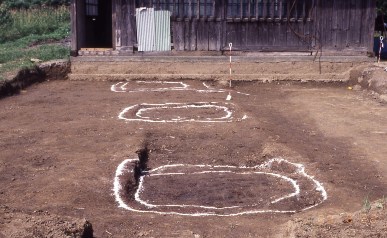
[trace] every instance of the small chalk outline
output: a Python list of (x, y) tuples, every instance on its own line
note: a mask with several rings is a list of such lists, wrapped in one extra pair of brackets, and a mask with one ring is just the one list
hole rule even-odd
[[(218, 89), (211, 87), (204, 82), (203, 81), (203, 86), (207, 89), (196, 89), (187, 84), (182, 82), (164, 81), (134, 81), (138, 84), (159, 84), (167, 87), (155, 88), (146, 88), (130, 89), (126, 86), (130, 83), (128, 82), (119, 82), (111, 86), (111, 91), (119, 93), (124, 93), (147, 92), (152, 92), (173, 91), (193, 91), (201, 93), (225, 93), (229, 92), (228, 90), (220, 89)], [(235, 91), (235, 93), (244, 95), (249, 96), (250, 94)]]
[[(321, 200), (314, 204), (306, 207), (300, 210), (266, 210), (254, 209), (246, 211), (226, 214), (218, 214), (213, 211), (219, 210), (223, 210), (237, 208), (241, 206), (218, 207), (195, 205), (176, 205), (172, 204), (168, 205), (154, 205), (142, 200), (139, 196), (144, 189), (143, 185), (145, 176), (158, 176), (179, 175), (183, 175), (188, 173), (162, 173), (169, 168), (183, 167), (214, 169), (214, 168), (227, 169), (227, 170), (214, 171), (208, 170), (198, 172), (194, 172), (191, 174), (206, 173), (233, 173), (238, 174), (229, 169), (246, 169), (249, 167), (225, 166), (199, 165), (178, 164), (161, 166), (152, 170), (146, 171), (146, 175), (141, 176), (137, 190), (135, 194), (135, 201), (141, 204), (147, 208), (147, 210), (141, 210), (133, 208), (126, 204), (121, 196), (121, 192), (123, 188), (120, 182), (120, 177), (128, 170), (127, 165), (133, 162), (140, 161), (137, 159), (127, 159), (120, 163), (116, 170), (113, 189), (115, 199), (119, 207), (130, 211), (142, 213), (150, 213), (166, 215), (197, 216), (218, 216), (227, 217), (251, 214), (274, 213), (294, 213), (311, 209), (323, 203), (328, 197), (326, 190), (321, 183), (306, 173), (304, 165), (290, 162), (282, 158), (274, 158), (260, 165), (248, 168), (251, 169), (271, 169), (274, 162), (280, 165), (283, 163), (292, 166), (296, 167), (295, 173), (304, 177), (312, 183), (313, 183), (316, 191), (320, 193)], [(253, 172), (256, 173), (265, 174), (283, 179), (289, 182), (293, 186), (294, 192), (279, 198), (271, 202), (272, 204), (284, 200), (300, 195), (301, 190), (296, 180), (277, 173), (267, 172)], [(151, 210), (152, 208), (156, 208), (158, 207), (172, 207), (185, 208), (194, 207), (212, 210), (211, 212), (184, 213), (182, 212), (166, 212)]]
[[(132, 105), (124, 109), (119, 113), (118, 118), (122, 120), (129, 121), (155, 122), (167, 123), (174, 122), (208, 122), (206, 123), (215, 122), (231, 122), (234, 120), (240, 121), (249, 118), (245, 115), (239, 119), (234, 119), (232, 116), (233, 113), (228, 106), (232, 105), (228, 103), (223, 103), (223, 105), (218, 105), (221, 103), (213, 102), (197, 102), (195, 103), (173, 103), (155, 104), (151, 104), (145, 103)], [(162, 109), (187, 109), (189, 108), (193, 109), (208, 108), (212, 108), (224, 112), (224, 116), (217, 118), (208, 118), (200, 119), (188, 118), (184, 118), (177, 116), (176, 118), (165, 120), (158, 118), (153, 118), (142, 116), (144, 112), (153, 110)], [(132, 110), (136, 110), (136, 108), (140, 108), (135, 112), (135, 118), (129, 118), (124, 116)]]

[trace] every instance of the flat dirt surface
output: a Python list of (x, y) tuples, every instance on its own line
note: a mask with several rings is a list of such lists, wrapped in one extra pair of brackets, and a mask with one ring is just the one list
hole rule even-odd
[[(132, 81), (111, 86), (117, 82), (51, 81), (32, 86), (20, 94), (0, 100), (0, 237), (18, 237), (61, 236), (56, 233), (60, 224), (75, 222), (84, 218), (91, 222), (96, 237), (228, 237), (349, 236), (354, 233), (330, 233), (325, 221), (310, 219), (353, 213), (363, 209), (368, 203), (387, 195), (387, 106), (362, 91), (348, 90), (346, 85), (242, 82), (232, 84), (231, 100), (227, 101), (228, 85), (214, 82), (186, 81), (173, 84), (148, 83)], [(364, 227), (353, 218), (338, 219), (333, 227), (340, 232), (347, 226), (362, 230), (362, 236), (386, 237), (385, 203), (380, 203), (378, 213)]]

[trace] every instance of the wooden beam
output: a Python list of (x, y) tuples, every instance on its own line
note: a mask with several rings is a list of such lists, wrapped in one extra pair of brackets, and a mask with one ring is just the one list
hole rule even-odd
[(282, 17), (283, 11), (283, 1), (281, 0), (277, 0), (279, 1), (278, 10), (278, 18), (281, 19), (282, 19), (283, 15)]
[[(118, 37), (119, 36), (120, 38), (120, 32), (117, 31), (118, 27), (117, 20), (117, 1), (119, 0), (113, 0), (111, 1), (112, 7), (112, 37), (113, 49), (116, 49), (121, 46), (121, 42)], [(119, 7), (118, 9), (120, 9)]]
[(77, 56), (78, 52), (78, 38), (77, 29), (78, 31), (77, 24), (78, 21), (77, 16), (77, 1), (75, 0), (71, 0), (71, 10), (70, 14), (71, 18), (71, 56)]

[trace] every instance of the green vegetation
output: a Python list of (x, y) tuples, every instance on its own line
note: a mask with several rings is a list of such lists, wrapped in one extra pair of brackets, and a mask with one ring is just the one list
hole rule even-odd
[(25, 9), (11, 10), (4, 2), (0, 7), (0, 79), (4, 79), (6, 74), (19, 69), (35, 65), (30, 59), (38, 59), (42, 61), (46, 61), (54, 59), (61, 59), (69, 57), (69, 47), (62, 43), (64, 39), (69, 36), (70, 28), (70, 18), (68, 6), (54, 7), (45, 7)]
[(368, 195), (367, 195), (363, 202), (363, 207), (364, 211), (369, 212), (371, 209), (371, 203), (369, 199)]
[(378, 14), (381, 14), (386, 15), (387, 13), (387, 1), (385, 0), (377, 0), (376, 2), (377, 6), (377, 10)]
[(55, 7), (59, 6), (68, 5), (70, 4), (70, 0), (0, 0), (0, 4), (2, 4), (2, 3), (11, 9), (27, 9), (36, 7), (47, 6)]
[(385, 209), (387, 204), (387, 200), (386, 196), (383, 196), (383, 198), (379, 200), (375, 203), (376, 208), (381, 209)]

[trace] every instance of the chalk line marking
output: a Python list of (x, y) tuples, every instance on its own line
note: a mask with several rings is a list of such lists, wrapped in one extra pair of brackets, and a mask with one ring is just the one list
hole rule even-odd
[[(221, 103), (213, 102), (199, 102), (195, 103), (173, 103), (155, 104), (151, 104), (145, 103), (132, 105), (124, 109), (119, 113), (118, 118), (122, 120), (129, 121), (155, 122), (160, 122), (164, 123), (171, 122), (231, 122), (234, 120), (233, 113), (229, 107), (232, 104), (226, 103), (222, 103), (223, 105), (220, 105)], [(168, 119), (152, 118), (148, 116), (143, 116), (144, 113), (154, 110), (161, 110), (176, 109), (213, 109), (217, 112), (222, 111), (224, 115), (220, 117), (214, 118), (208, 117), (199, 119), (176, 116), (173, 118)], [(241, 118), (234, 119), (238, 121), (247, 119), (247, 115), (245, 115)], [(135, 115), (133, 118), (125, 116), (131, 112)]]
[[(113, 189), (115, 198), (120, 208), (123, 208), (130, 211), (144, 213), (150, 213), (166, 215), (197, 216), (216, 216), (227, 217), (251, 214), (274, 213), (294, 213), (307, 210), (316, 207), (325, 201), (328, 197), (325, 189), (320, 182), (316, 180), (311, 176), (306, 173), (304, 165), (290, 162), (282, 158), (274, 158), (262, 164), (249, 168), (252, 169), (271, 169), (275, 162), (279, 165), (283, 163), (292, 166), (296, 169), (294, 173), (300, 175), (313, 183), (316, 191), (320, 193), (321, 200), (314, 204), (306, 207), (300, 210), (274, 210), (270, 209), (266, 210), (259, 209), (255, 209), (227, 214), (218, 214), (214, 211), (238, 208), (241, 206), (220, 207), (193, 205), (176, 205), (172, 204), (168, 205), (156, 205), (150, 204), (140, 198), (140, 194), (144, 189), (144, 177), (149, 176), (164, 176), (178, 174), (183, 175), (188, 173), (163, 173), (163, 171), (173, 168), (184, 166), (188, 168), (196, 167), (210, 169), (245, 169), (248, 167), (226, 166), (194, 165), (177, 164), (161, 166), (152, 170), (146, 171), (145, 175), (140, 176), (139, 184), (135, 194), (135, 201), (147, 208), (142, 210), (131, 207), (125, 203), (121, 196), (123, 187), (120, 182), (120, 179), (123, 174), (129, 170), (128, 164), (140, 161), (137, 159), (127, 159), (120, 163), (116, 170)], [(297, 196), (301, 193), (301, 189), (296, 180), (293, 179), (281, 174), (272, 172), (265, 172), (261, 171), (255, 173), (269, 174), (286, 180), (291, 183), (295, 191), (271, 202), (274, 203)], [(166, 212), (162, 211), (151, 210), (152, 208), (163, 207), (161, 206), (168, 207), (187, 208), (194, 207), (212, 210), (211, 212), (195, 212), (187, 213), (170, 211)], [(228, 170), (215, 171), (209, 170), (206, 171), (196, 172), (193, 173), (215, 173), (213, 172), (235, 173), (235, 172)]]
[[(166, 81), (134, 81), (138, 84), (156, 84), (168, 86), (169, 87), (153, 88), (145, 88), (131, 89), (127, 88), (128, 82), (120, 82), (112, 85), (111, 87), (111, 91), (119, 93), (123, 93), (148, 92), (175, 91), (193, 91), (201, 93), (226, 93), (229, 91), (228, 90), (212, 88), (204, 82), (203, 85), (206, 89), (196, 89), (187, 84), (182, 82)], [(249, 96), (250, 94), (240, 92), (236, 91), (236, 93), (243, 95)], [(177, 85), (178, 86), (173, 86), (173, 85)]]
[(212, 88), (204, 82), (203, 81), (203, 86), (204, 86), (208, 89)]
[[(228, 170), (226, 171), (222, 170), (219, 171), (209, 171), (193, 172), (188, 174), (194, 174), (194, 175), (198, 174), (221, 173), (244, 174), (242, 175), (261, 174), (268, 175), (282, 179), (290, 183), (294, 187), (294, 192), (274, 200), (269, 203), (276, 203), (285, 199), (296, 196), (300, 193), (300, 189), (296, 181), (288, 177), (281, 175), (273, 173), (265, 172), (235, 172)], [(145, 201), (140, 198), (140, 194), (144, 189), (143, 183), (146, 176), (142, 176), (140, 180), (139, 186), (135, 195), (137, 201), (142, 204), (146, 206), (151, 208), (158, 207), (179, 207), (182, 205), (154, 205), (149, 203)], [(235, 208), (241, 208), (242, 206), (218, 207), (209, 206), (193, 205), (183, 205), (186, 207), (194, 207), (210, 209), (218, 209), (216, 210)], [(155, 174), (151, 173), (153, 174), (148, 174), (149, 177), (156, 176), (160, 176), (181, 175), (185, 175), (188, 173), (161, 173)], [(189, 167), (197, 167), (199, 166), (192, 165)], [(185, 166), (187, 165), (182, 165)], [(209, 166), (204, 166), (207, 167)], [(228, 168), (230, 167), (225, 167)]]
[[(189, 87), (189, 85), (182, 82), (162, 81), (136, 81), (137, 84), (159, 84), (163, 86), (167, 86), (168, 87), (156, 88), (140, 88), (133, 90), (131, 90), (127, 88), (128, 82), (120, 82), (112, 85), (111, 87), (111, 91), (116, 92), (122, 93), (123, 92), (138, 92), (153, 91), (157, 91), (178, 90), (187, 90)], [(178, 85), (176, 86), (170, 86), (172, 85)]]

